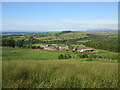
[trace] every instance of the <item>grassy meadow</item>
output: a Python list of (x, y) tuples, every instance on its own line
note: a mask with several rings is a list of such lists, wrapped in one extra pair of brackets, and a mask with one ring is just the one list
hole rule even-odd
[[(3, 55), (3, 60), (57, 60), (59, 55), (63, 53), (68, 53), (70, 52), (58, 51), (50, 51), (46, 50), (34, 49), (29, 49), (15, 48), (4, 47), (3, 50), (2, 54), (3, 52), (2, 57)], [(75, 54), (73, 53), (70, 54), (73, 56), (75, 56)]]
[(4, 61), (3, 62), (3, 88), (117, 88), (118, 86), (118, 63), (113, 63), (101, 62), (89, 62), (73, 60), (51, 60), (43, 61), (23, 60), (25, 61), (17, 60), (6, 60)]
[[(118, 86), (118, 54), (117, 52), (107, 51), (106, 49), (102, 50), (98, 47), (97, 49), (93, 48), (96, 52), (86, 52), (82, 53), (78, 52), (79, 53), (74, 53), (70, 51), (69, 52), (65, 51), (51, 51), (42, 49), (38, 49), (26, 48), (19, 45), (23, 44), (30, 43), (33, 45), (39, 46), (42, 42), (43, 41), (54, 41), (52, 44), (63, 44), (64, 45), (66, 41), (62, 41), (63, 40), (67, 40), (76, 39), (75, 43), (71, 43), (75, 41), (69, 41), (69, 43), (73, 48), (80, 47), (86, 47), (84, 43), (85, 43), (91, 40), (96, 35), (98, 35), (108, 37), (114, 35), (118, 35), (115, 33), (93, 33), (93, 36), (89, 35), (89, 33), (81, 32), (71, 32), (67, 33), (59, 32), (50, 32), (52, 33), (31, 34), (15, 35), (8, 37), (7, 36), (3, 37), (7, 40), (7, 39), (14, 38), (17, 43), (16, 46), (15, 47), (5, 46), (1, 47), (2, 49), (2, 79), (3, 79), (2, 83), (2, 87), (5, 88), (117, 88)], [(64, 55), (66, 54), (70, 54), (72, 58), (66, 59), (60, 59), (60, 61), (58, 57), (62, 54)], [(80, 55), (84, 54), (88, 55), (88, 58), (81, 58)], [(61, 43), (59, 43), (60, 41), (55, 41), (53, 40), (61, 40), (61, 41)], [(7, 41), (4, 41), (5, 45)], [(92, 57), (92, 56), (96, 56), (97, 57)]]
[[(61, 34), (52, 32), (51, 33), (47, 33), (48, 36), (40, 37), (39, 37), (35, 39), (44, 40), (56, 40), (54, 39), (59, 40), (65, 40), (68, 39), (66, 40), (71, 39), (82, 38), (87, 37), (86, 33), (81, 32), (77, 32), (63, 33)], [(44, 33), (44, 35), (45, 35), (45, 34)]]
[[(58, 55), (62, 53), (68, 53), (72, 55), (72, 56), (76, 56), (76, 54), (74, 53), (59, 51), (52, 51), (33, 49), (25, 49), (17, 48), (3, 47), (3, 53), (2, 55), (3, 59), (2, 66), (3, 70), (2, 74), (3, 80), (3, 88), (117, 88), (118, 78), (118, 63), (116, 62), (106, 62), (102, 60), (101, 62), (94, 59), (94, 61), (88, 61), (85, 59), (76, 59), (58, 60)], [(106, 56), (109, 55), (117, 55), (117, 53), (115, 53), (107, 51), (102, 51), (104, 52), (97, 52)], [(91, 54), (93, 53), (88, 53)]]
[[(35, 49), (29, 49), (17, 48), (3, 47), (2, 50), (2, 59), (5, 60), (58, 60), (58, 56), (61, 54), (66, 54), (66, 53), (71, 55), (73, 60), (74, 57), (75, 59), (79, 59), (79, 58), (76, 53), (61, 51), (51, 51), (47, 50)], [(108, 61), (112, 59), (113, 60), (117, 60), (118, 56), (118, 53), (114, 52), (106, 51), (107, 50), (102, 50), (94, 49), (100, 52), (90, 53), (89, 52), (85, 54), (92, 55), (96, 55), (100, 56), (99, 55), (103, 57), (102, 59), (107, 59)]]

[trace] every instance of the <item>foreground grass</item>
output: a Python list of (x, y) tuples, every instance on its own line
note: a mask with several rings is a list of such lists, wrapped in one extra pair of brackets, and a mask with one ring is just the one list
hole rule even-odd
[(73, 60), (54, 60), (40, 61), (36, 61), (30, 60), (32, 61), (25, 60), (27, 61), (13, 60), (7, 60), (3, 61), (3, 88), (115, 88), (117, 87), (118, 79), (118, 63), (96, 62), (89, 62)]

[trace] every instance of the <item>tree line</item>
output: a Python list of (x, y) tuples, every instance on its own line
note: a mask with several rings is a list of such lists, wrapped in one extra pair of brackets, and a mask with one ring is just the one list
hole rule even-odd
[(6, 38), (2, 39), (2, 46), (6, 46), (16, 48), (14, 47), (26, 48), (39, 49), (43, 49), (43, 47), (32, 45), (32, 43), (30, 41), (20, 40), (15, 41), (13, 38)]
[(85, 45), (91, 47), (98, 49), (106, 50), (116, 52), (120, 51), (119, 50), (118, 48), (120, 48), (119, 44), (118, 46), (119, 41), (118, 43), (118, 37), (116, 36), (102, 36), (96, 35), (92, 35), (90, 36), (89, 37), (90, 41), (86, 42)]

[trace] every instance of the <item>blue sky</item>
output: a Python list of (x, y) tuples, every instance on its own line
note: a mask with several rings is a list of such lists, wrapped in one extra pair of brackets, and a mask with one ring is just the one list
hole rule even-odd
[(98, 29), (115, 29), (117, 28), (118, 12), (118, 3), (116, 2), (3, 2), (2, 6), (3, 24), (3, 31), (55, 31), (72, 30), (74, 31), (79, 30)]

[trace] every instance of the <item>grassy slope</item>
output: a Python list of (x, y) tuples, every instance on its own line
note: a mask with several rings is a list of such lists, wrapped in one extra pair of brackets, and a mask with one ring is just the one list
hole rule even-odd
[(41, 37), (35, 38), (38, 39), (42, 39), (42, 40), (47, 39), (56, 40), (54, 39), (62, 40), (60, 39), (64, 40), (69, 39), (73, 39), (80, 38), (87, 37), (85, 33), (81, 32), (73, 32), (61, 34), (56, 36), (56, 34), (59, 34), (59, 32), (57, 33), (52, 33), (54, 32), (50, 33), (45, 33), (50, 36)]
[[(37, 49), (39, 50), (31, 49), (27, 49), (13, 48), (5, 48), (4, 46), (3, 51), (3, 55), (2, 53), (3, 59), (4, 60), (55, 60), (59, 58), (57, 57), (61, 54), (67, 53), (69, 52), (59, 51), (55, 51), (41, 50)], [(70, 54), (73, 56), (76, 54), (72, 53)]]
[(117, 36), (118, 34), (118, 32), (93, 32), (94, 35), (99, 35), (104, 36), (102, 35), (106, 36), (109, 35), (113, 35)]
[[(118, 63), (104, 62), (87, 62), (75, 60), (57, 60), (59, 55), (62, 53), (66, 53), (67, 52), (57, 51), (35, 50), (31, 49), (8, 48), (3, 48), (3, 73), (3, 88), (13, 88), (18, 87), (23, 88), (27, 87), (42, 88), (48, 88), (46, 87), (56, 88), (60, 87), (61, 88), (70, 88), (74, 87), (81, 88), (115, 88), (117, 87), (118, 77)], [(98, 54), (108, 57), (115, 57), (119, 54), (112, 52), (100, 50), (102, 51), (97, 53)], [(66, 34), (61, 37), (68, 38), (70, 38), (66, 35), (68, 34)], [(35, 61), (37, 60), (48, 60), (46, 61)], [(74, 52), (73, 54), (72, 52), (71, 55), (75, 56)], [(76, 38), (74, 36), (70, 36), (74, 38)], [(77, 39), (77, 34), (76, 36)], [(25, 61), (20, 61), (23, 60)]]
[[(70, 54), (74, 57), (78, 56), (74, 53), (71, 53), (63, 51), (52, 51), (42, 50), (28, 49), (13, 48), (5, 48), (4, 46), (2, 54), (3, 60), (58, 60), (58, 56), (61, 54), (69, 53)], [(102, 50), (98, 50), (101, 52), (93, 53), (86, 53), (89, 54), (93, 54), (94, 55), (95, 54), (100, 55), (105, 58), (108, 59), (109, 59), (110, 56), (110, 59), (118, 57), (118, 53), (108, 51)]]
[[(44, 33), (44, 35), (48, 35), (49, 36), (41, 37), (37, 37), (36, 39), (46, 40), (44, 39), (49, 40), (47, 39), (55, 40), (56, 39), (60, 40), (63, 39), (61, 40), (68, 39), (73, 39), (80, 38), (87, 37), (86, 33), (82, 32), (76, 32), (64, 33), (59, 35), (59, 33), (61, 32), (54, 32), (56, 33), (52, 32), (50, 33)], [(113, 35), (117, 36), (119, 34), (115, 32), (110, 33), (112, 32), (94, 32), (91, 34), (103, 36), (104, 35), (105, 36), (109, 35)], [(57, 33), (58, 35), (56, 35)]]
[(3, 88), (28, 88), (26, 87), (33, 88), (115, 88), (117, 87), (118, 79), (118, 64), (116, 63), (109, 63), (87, 62), (82, 62), (74, 60), (62, 60), (50, 61), (52, 60), (44, 61), (20, 61), (22, 60), (15, 61), (9, 60), (11, 61), (3, 61)]

